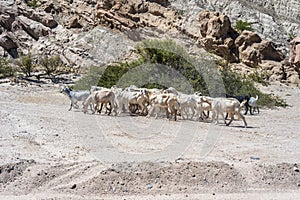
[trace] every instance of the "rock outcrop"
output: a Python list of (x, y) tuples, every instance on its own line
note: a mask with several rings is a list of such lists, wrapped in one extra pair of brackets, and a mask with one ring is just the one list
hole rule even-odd
[(162, 29), (167, 29), (172, 28), (175, 22), (179, 20), (179, 15), (176, 11), (164, 6), (168, 5), (168, 1), (155, 1), (133, 0), (116, 0), (112, 1), (106, 0), (99, 0), (96, 7), (96, 16), (100, 24), (106, 25), (111, 28), (115, 28), (121, 30), (125, 30), (127, 31), (135, 28), (146, 27), (156, 27)]
[(231, 23), (228, 17), (217, 12), (204, 11), (199, 14), (200, 32), (200, 36), (198, 39), (207, 51), (215, 53), (233, 62), (238, 62), (239, 59), (237, 50), (234, 45), (234, 41), (239, 34), (231, 27)]
[(232, 62), (241, 62), (249, 66), (257, 66), (263, 60), (272, 60), (280, 62), (285, 58), (275, 47), (275, 43), (261, 39), (259, 35), (253, 32), (249, 31), (243, 31), (240, 35), (232, 28), (231, 23), (228, 17), (217, 12), (201, 11), (199, 15), (200, 31), (201, 36), (199, 37), (199, 41), (204, 47), (207, 51), (215, 53), (220, 56)]
[[(296, 75), (294, 72), (290, 79), (292, 79), (295, 83), (297, 80), (298, 79), (299, 81), (300, 74), (300, 36), (299, 36), (295, 38), (290, 42), (290, 55), (289, 62), (284, 64), (286, 65), (285, 66), (289, 67), (291, 72), (293, 72), (293, 68), (297, 73)], [(299, 82), (298, 80), (299, 84), (300, 84), (300, 80)]]
[[(50, 1), (40, 0), (37, 8), (31, 8), (23, 1), (17, 0), (11, 4), (0, 6), (0, 53), (8, 54), (13, 58), (17, 58), (20, 52), (24, 54), (30, 53), (37, 56), (46, 55), (59, 55), (61, 59), (66, 65), (75, 66), (83, 66), (100, 65), (121, 60), (134, 56), (131, 51), (137, 41), (147, 38), (171, 38), (187, 46), (195, 54), (204, 50), (218, 55), (233, 63), (242, 63), (242, 66), (246, 66), (254, 69), (258, 66), (264, 66), (270, 72), (277, 73), (276, 80), (288, 79), (293, 72), (292, 68), (287, 68), (280, 64), (284, 57), (275, 44), (254, 32), (245, 31), (239, 34), (233, 29), (230, 17), (219, 12), (203, 11), (200, 7), (202, 3), (190, 11), (184, 10), (190, 3), (189, 0), (186, 4), (181, 2), (182, 8), (175, 11), (174, 1), (142, 0), (61, 0)], [(226, 8), (236, 1), (223, 3)], [(209, 5), (217, 5), (219, 2), (209, 1)]]
[(212, 0), (204, 1), (192, 0), (182, 3), (182, 1), (174, 0), (169, 0), (172, 6), (185, 13), (185, 20), (187, 23), (191, 23), (196, 15), (202, 10), (207, 10), (219, 12), (228, 16), (233, 24), (234, 25), (239, 20), (250, 22), (255, 31), (260, 35), (262, 39), (276, 42), (279, 50), (286, 56), (288, 56), (289, 50), (289, 39), (290, 35), (300, 35), (300, 4), (299, 0), (291, 0), (287, 1), (277, 0), (269, 0), (265, 1), (257, 0), (232, 0), (228, 1)]
[(13, 58), (17, 58), (19, 55), (18, 51), (21, 52), (27, 52), (27, 49), (23, 49), (31, 45), (27, 43), (32, 39), (37, 40), (41, 37), (49, 35), (51, 31), (51, 28), (55, 28), (57, 26), (57, 22), (51, 17), (53, 16), (42, 13), (36, 12), (32, 9), (27, 7), (23, 2), (17, 1), (12, 5), (1, 5), (0, 14), (0, 24), (2, 29), (2, 33), (0, 36), (0, 46), (7, 51), (7, 53), (13, 57)]
[(239, 57), (240, 61), (248, 65), (249, 66), (255, 66), (259, 64), (263, 60), (271, 60), (279, 62), (283, 60), (285, 58), (284, 57), (280, 52), (276, 50), (275, 45), (274, 47), (275, 44), (269, 41), (263, 40), (256, 33), (249, 31), (244, 31), (236, 38), (235, 43), (236, 47), (237, 46), (239, 53)]
[(0, 36), (0, 46), (6, 51), (14, 58), (17, 58), (18, 56), (17, 47), (18, 49), (18, 44), (16, 43), (16, 39), (13, 34), (9, 33), (2, 33)]
[(295, 38), (290, 42), (290, 56), (289, 61), (291, 64), (292, 66), (293, 64), (300, 75), (300, 36), (299, 36)]

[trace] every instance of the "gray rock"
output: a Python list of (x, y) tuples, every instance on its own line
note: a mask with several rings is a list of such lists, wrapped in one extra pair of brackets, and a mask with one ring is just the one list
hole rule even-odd
[(153, 187), (154, 186), (150, 183), (147, 184), (147, 189), (152, 189)]
[(50, 28), (46, 27), (40, 23), (30, 19), (24, 16), (18, 16), (12, 25), (15, 30), (20, 29), (22, 29), (26, 31), (30, 36), (36, 40), (40, 39), (39, 38), (39, 37), (48, 35), (50, 32)]

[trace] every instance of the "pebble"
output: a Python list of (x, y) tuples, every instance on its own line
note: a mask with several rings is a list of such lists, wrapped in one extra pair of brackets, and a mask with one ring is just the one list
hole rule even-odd
[(150, 183), (148, 183), (147, 186), (148, 189), (152, 189), (153, 187), (154, 186)]
[(299, 168), (295, 166), (293, 169), (295, 172), (299, 172)]
[(260, 160), (260, 158), (259, 157), (251, 156), (250, 159), (255, 160)]
[(73, 185), (72, 185), (71, 189), (75, 189), (77, 185), (75, 184)]

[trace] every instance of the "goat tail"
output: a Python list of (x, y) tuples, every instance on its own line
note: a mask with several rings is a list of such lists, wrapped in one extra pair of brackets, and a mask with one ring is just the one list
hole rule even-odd
[(257, 94), (255, 99), (258, 100), (258, 96)]

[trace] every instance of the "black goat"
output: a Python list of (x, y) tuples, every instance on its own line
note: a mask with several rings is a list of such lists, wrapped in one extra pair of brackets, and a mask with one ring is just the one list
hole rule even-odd
[[(246, 101), (246, 102), (244, 106), (245, 106), (245, 112), (244, 114), (245, 116), (250, 108), (249, 103), (249, 101), (251, 97), (251, 95), (245, 95), (235, 96), (226, 94), (226, 98), (236, 98), (241, 104), (245, 99)], [(227, 114), (226, 117), (227, 119)]]

